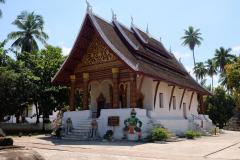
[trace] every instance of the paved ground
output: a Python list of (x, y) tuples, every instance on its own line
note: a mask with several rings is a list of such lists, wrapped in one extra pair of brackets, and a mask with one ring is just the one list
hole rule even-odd
[[(24, 137), (18, 138), (14, 138), (15, 142), (15, 145), (20, 145), (25, 146), (32, 149), (40, 154), (47, 160), (113, 160), (111, 159), (118, 160), (122, 159), (127, 160), (151, 160), (155, 159), (168, 160), (240, 160), (240, 132), (235, 132), (225, 131), (225, 133), (215, 137), (204, 137), (194, 140), (186, 140), (178, 142), (171, 142), (164, 144), (150, 143), (146, 143), (116, 142), (92, 142), (70, 141), (53, 139), (45, 136)], [(1, 156), (1, 150), (0, 152), (0, 158)]]

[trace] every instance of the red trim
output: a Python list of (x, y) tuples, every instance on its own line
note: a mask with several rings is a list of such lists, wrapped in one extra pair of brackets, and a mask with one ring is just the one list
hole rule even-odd
[(176, 86), (173, 86), (172, 89), (169, 103), (169, 110), (170, 112), (172, 100), (174, 91)]
[(186, 88), (184, 88), (181, 99), (180, 104), (180, 108), (179, 106), (180, 110), (182, 105), (183, 99), (185, 94)]
[(189, 111), (191, 109), (192, 99), (193, 99), (194, 91), (193, 91), (191, 95), (190, 101), (189, 104)]
[(155, 107), (156, 99), (158, 88), (160, 84), (160, 81), (158, 81), (155, 88), (154, 101), (154, 109)]

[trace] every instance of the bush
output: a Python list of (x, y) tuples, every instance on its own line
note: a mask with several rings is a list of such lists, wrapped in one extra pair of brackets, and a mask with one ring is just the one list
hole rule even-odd
[(111, 130), (107, 130), (106, 134), (103, 136), (104, 139), (111, 140), (113, 135), (113, 131)]
[(13, 144), (13, 139), (12, 138), (2, 137), (0, 139), (0, 146), (12, 146)]
[(195, 137), (199, 138), (200, 137), (203, 135), (199, 132), (195, 132)]
[(201, 133), (196, 131), (195, 131), (190, 130), (186, 131), (185, 135), (187, 139), (194, 139), (194, 138), (202, 136), (201, 135)]
[(158, 128), (154, 128), (151, 132), (151, 139), (155, 141), (166, 141), (170, 136), (166, 129), (157, 127)]

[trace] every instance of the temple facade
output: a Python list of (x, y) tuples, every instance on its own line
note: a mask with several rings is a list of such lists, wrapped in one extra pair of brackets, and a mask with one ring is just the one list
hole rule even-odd
[(209, 128), (211, 121), (204, 113), (202, 101), (202, 97), (210, 93), (197, 83), (189, 74), (181, 63), (177, 60), (173, 54), (165, 49), (162, 43), (153, 38), (147, 33), (143, 32), (132, 23), (129, 28), (119, 23), (114, 14), (111, 23), (97, 16), (89, 9), (86, 14), (81, 28), (70, 54), (52, 80), (52, 84), (67, 86), (69, 87), (69, 97), (70, 111), (64, 113), (63, 122), (64, 124), (70, 117), (74, 128), (78, 128), (80, 130), (84, 123), (89, 123), (93, 119), (97, 121), (99, 135), (103, 136), (107, 130), (113, 130), (115, 138), (120, 139), (124, 136), (123, 129), (125, 120), (130, 117), (131, 110), (134, 108), (137, 117), (142, 123), (142, 137), (146, 136), (150, 131), (153, 124), (159, 124), (173, 132), (177, 133), (182, 133), (194, 126), (198, 126), (202, 128)]

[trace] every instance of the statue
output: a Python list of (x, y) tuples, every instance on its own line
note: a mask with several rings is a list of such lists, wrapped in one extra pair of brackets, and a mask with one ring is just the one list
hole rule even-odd
[(72, 131), (73, 127), (71, 118), (69, 118), (71, 117), (67, 118), (65, 128), (65, 133), (67, 134)]
[(125, 126), (124, 131), (124, 137), (128, 138), (128, 140), (137, 140), (141, 139), (142, 134), (141, 131), (142, 123), (136, 116), (136, 112), (133, 108), (131, 112), (131, 117), (125, 120), (124, 123)]
[(94, 120), (96, 119), (92, 120), (91, 125), (90, 137), (94, 140), (98, 138), (98, 133), (97, 132), (98, 128), (98, 124), (96, 120)]

